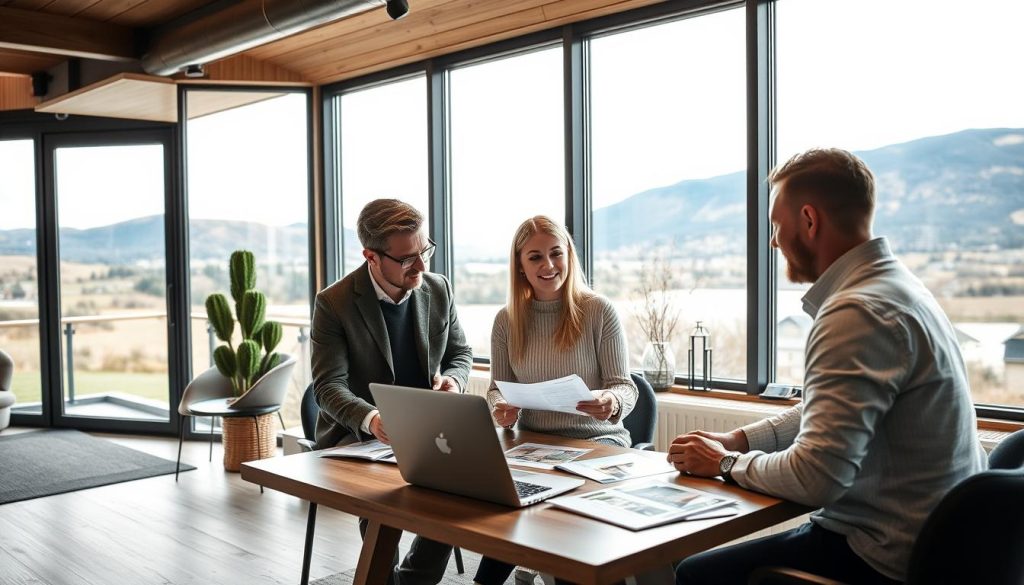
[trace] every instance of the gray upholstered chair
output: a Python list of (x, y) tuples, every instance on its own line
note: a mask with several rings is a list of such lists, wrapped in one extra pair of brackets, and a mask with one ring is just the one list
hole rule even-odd
[(11, 407), (15, 403), (15, 398), (12, 388), (12, 384), (14, 363), (11, 357), (4, 351), (0, 349), (0, 430), (9, 427)]

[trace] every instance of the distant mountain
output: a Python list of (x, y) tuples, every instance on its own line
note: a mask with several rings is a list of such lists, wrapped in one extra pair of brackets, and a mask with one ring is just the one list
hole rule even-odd
[[(1024, 129), (984, 129), (931, 137), (856, 153), (864, 159), (876, 175), (878, 204), (875, 233), (888, 236), (899, 251), (944, 249), (952, 245), (974, 249), (989, 247), (1024, 248)], [(743, 254), (746, 229), (745, 171), (699, 180), (689, 180), (642, 192), (593, 213), (597, 253), (629, 252), (639, 247), (673, 240), (688, 254), (712, 256), (728, 253)], [(272, 249), (278, 259), (308, 257), (305, 223), (278, 227), (250, 222), (226, 220), (192, 220), (191, 251), (193, 259), (221, 261), (241, 245), (253, 250), (259, 259), (267, 259)], [(153, 216), (85, 230), (66, 229), (61, 232), (61, 257), (67, 261), (112, 263), (162, 260), (164, 233), (162, 216)], [(0, 255), (35, 254), (34, 229), (0, 230)], [(360, 246), (353, 230), (343, 230), (349, 261), (360, 262)]]
[[(943, 248), (952, 242), (965, 249), (989, 246), (1024, 247), (1024, 129), (966, 130), (943, 136), (931, 137), (857, 153), (875, 173), (878, 207), (874, 232), (890, 237), (896, 249), (924, 251)], [(627, 247), (674, 240), (689, 251), (720, 254), (724, 251), (742, 252), (743, 239), (735, 237), (746, 233), (745, 171), (706, 179), (684, 181), (665, 187), (648, 190), (594, 212), (595, 243), (599, 254)], [(714, 245), (701, 248), (700, 243), (714, 241)]]
[[(278, 260), (292, 258), (306, 260), (308, 256), (308, 241), (305, 223), (286, 226), (272, 226), (251, 222), (227, 220), (191, 220), (190, 252), (192, 259), (226, 261), (231, 252), (241, 247), (252, 250), (258, 259), (270, 261), (269, 250), (273, 250)], [(61, 231), (60, 252), (62, 260), (77, 262), (91, 262), (116, 264), (143, 261), (162, 262), (165, 243), (164, 216), (148, 216), (106, 226), (87, 229), (66, 228)], [(18, 229), (14, 230), (0, 230), (0, 255), (26, 255), (35, 253), (34, 230)]]

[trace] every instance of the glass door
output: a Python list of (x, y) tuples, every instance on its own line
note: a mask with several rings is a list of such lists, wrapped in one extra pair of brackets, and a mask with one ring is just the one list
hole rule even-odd
[(172, 407), (170, 373), (174, 368), (169, 349), (171, 330), (168, 314), (167, 207), (170, 200), (172, 140), (170, 131), (142, 131), (85, 135), (48, 136), (44, 145), (48, 200), (53, 203), (48, 219), (52, 222), (56, 249), (47, 255), (56, 287), (58, 318), (50, 331), (60, 342), (51, 344), (52, 353), (60, 356), (59, 387), (52, 390), (57, 425), (132, 430), (170, 428)]

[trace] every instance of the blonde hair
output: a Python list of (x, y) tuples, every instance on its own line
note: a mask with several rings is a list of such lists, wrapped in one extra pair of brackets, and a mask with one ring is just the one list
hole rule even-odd
[(368, 203), (361, 211), (357, 220), (357, 234), (364, 248), (377, 251), (387, 251), (389, 237), (396, 233), (405, 233), (418, 231), (424, 223), (423, 215), (411, 205), (397, 199), (377, 199)]
[(538, 215), (523, 222), (516, 231), (511, 246), (509, 263), (510, 273), (510, 284), (507, 305), (510, 329), (508, 346), (511, 355), (520, 358), (525, 354), (531, 311), (530, 305), (534, 298), (533, 290), (523, 271), (520, 261), (520, 255), (528, 240), (538, 233), (546, 233), (559, 239), (566, 252), (566, 273), (561, 290), (562, 308), (554, 338), (556, 347), (563, 352), (573, 347), (581, 335), (584, 315), (583, 302), (595, 295), (587, 284), (571, 236), (565, 228), (546, 216)]

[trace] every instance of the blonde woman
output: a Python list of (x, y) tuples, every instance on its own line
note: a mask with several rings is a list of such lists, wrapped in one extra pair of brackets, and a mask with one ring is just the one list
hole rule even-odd
[[(496, 316), (492, 331), (491, 354), (491, 382), (488, 397), (494, 418), (499, 425), (628, 447), (630, 435), (620, 422), (634, 407), (638, 392), (629, 375), (627, 343), (617, 313), (609, 301), (593, 292), (587, 285), (571, 238), (566, 229), (546, 216), (536, 216), (522, 223), (514, 236), (510, 254), (510, 286), (508, 303)], [(506, 403), (494, 381), (533, 383), (562, 377), (570, 374), (578, 374), (591, 390), (594, 399), (577, 403), (579, 414), (519, 409)], [(473, 581), (485, 585), (496, 585), (504, 582), (513, 566), (484, 557)]]

